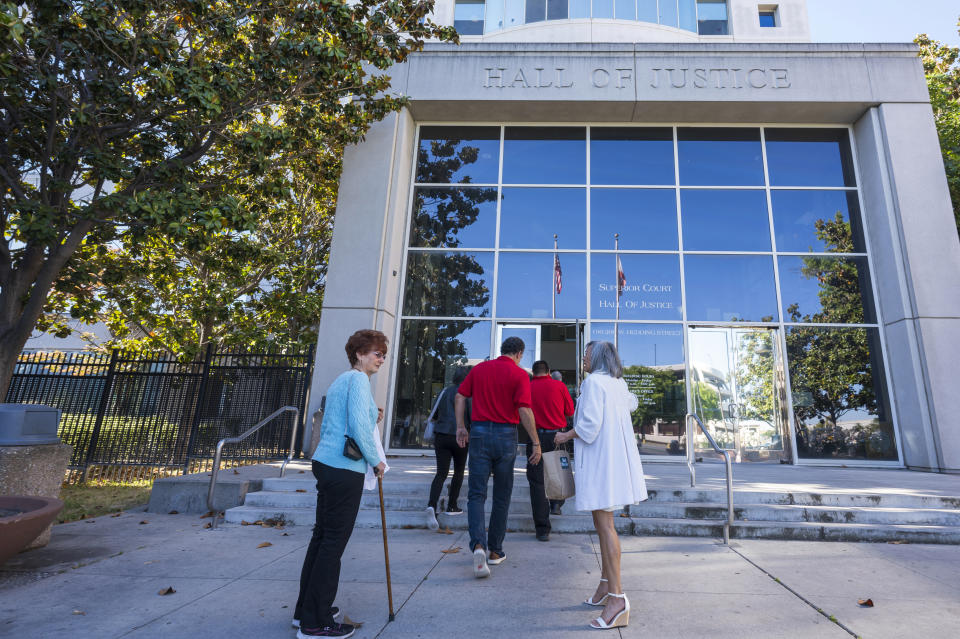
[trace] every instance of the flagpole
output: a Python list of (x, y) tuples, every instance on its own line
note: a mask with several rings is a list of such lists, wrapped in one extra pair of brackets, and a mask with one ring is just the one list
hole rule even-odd
[(619, 354), (619, 347), (618, 343), (619, 331), (620, 301), (621, 293), (619, 260), (619, 233), (615, 233), (615, 264), (614, 262), (615, 269), (616, 303), (616, 320), (614, 338), (614, 344)]
[(552, 319), (556, 319), (556, 287), (557, 289), (556, 271), (558, 244), (558, 235), (554, 233), (554, 259), (555, 259), (552, 271), (552, 282), (551, 286), (552, 294)]

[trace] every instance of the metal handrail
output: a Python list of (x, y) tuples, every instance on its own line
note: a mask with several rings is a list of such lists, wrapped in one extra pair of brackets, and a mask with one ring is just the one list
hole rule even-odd
[(219, 514), (215, 509), (213, 503), (213, 498), (221, 460), (222, 450), (225, 444), (238, 443), (246, 438), (283, 413), (290, 412), (294, 413), (294, 418), (289, 451), (287, 457), (281, 466), (280, 477), (284, 477), (287, 464), (293, 459), (294, 449), (299, 423), (299, 408), (287, 405), (277, 410), (238, 436), (224, 438), (219, 441), (216, 448), (210, 483), (208, 488), (207, 503), (208, 510), (212, 513), (211, 529), (215, 529), (217, 525)]
[(691, 488), (696, 486), (694, 462), (695, 458), (694, 443), (694, 430), (688, 426), (692, 417), (715, 451), (724, 457), (726, 472), (727, 506), (728, 515), (724, 528), (724, 544), (729, 545), (730, 534), (734, 523), (733, 491), (731, 458), (729, 452), (719, 447), (696, 413), (687, 413), (686, 418), (687, 460), (690, 476)]

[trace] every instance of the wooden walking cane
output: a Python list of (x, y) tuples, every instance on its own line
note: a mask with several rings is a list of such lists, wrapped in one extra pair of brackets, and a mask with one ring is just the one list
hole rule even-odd
[(389, 616), (388, 620), (391, 622), (395, 620), (395, 615), (393, 607), (391, 579), (387, 534), (384, 503), (383, 496), (382, 475), (377, 474), (382, 528), (385, 563), (386, 577), (389, 606)]

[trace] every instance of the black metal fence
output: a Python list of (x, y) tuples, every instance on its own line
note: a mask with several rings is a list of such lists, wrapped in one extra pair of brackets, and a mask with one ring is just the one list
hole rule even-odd
[(312, 353), (216, 353), (209, 348), (202, 359), (185, 363), (167, 354), (113, 350), (110, 354), (84, 352), (22, 353), (5, 400), (11, 403), (33, 403), (54, 406), (62, 411), (59, 433), (62, 440), (74, 447), (70, 468), (87, 473), (91, 467), (154, 467), (175, 473), (196, 470), (213, 457), (218, 440), (237, 435), (283, 405), (292, 405), (300, 408), (300, 423), (295, 424), (292, 414), (284, 414), (240, 444), (225, 448), (224, 459), (247, 463), (287, 457), (293, 428), (301, 428), (312, 371)]

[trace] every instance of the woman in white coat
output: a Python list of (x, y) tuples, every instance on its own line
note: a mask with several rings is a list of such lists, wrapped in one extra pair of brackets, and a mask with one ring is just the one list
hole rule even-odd
[(638, 406), (637, 398), (629, 391), (623, 377), (622, 365), (613, 343), (593, 341), (585, 349), (583, 364), (584, 371), (590, 374), (582, 383), (574, 418), (574, 429), (556, 436), (557, 445), (575, 438), (575, 478), (577, 510), (592, 512), (601, 551), (601, 579), (594, 595), (584, 602), (590, 606), (604, 606), (601, 615), (589, 623), (591, 628), (604, 629), (625, 626), (629, 623), (630, 604), (622, 589), (620, 570), (620, 545), (614, 522), (614, 511), (648, 499), (639, 454), (632, 426), (631, 414)]

